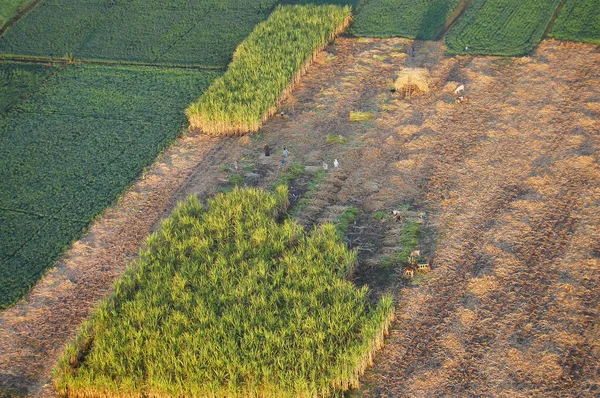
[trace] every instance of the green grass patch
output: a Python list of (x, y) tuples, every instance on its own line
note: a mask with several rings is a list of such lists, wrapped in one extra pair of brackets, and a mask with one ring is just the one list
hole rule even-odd
[(271, 190), (275, 190), (278, 187), (284, 185), (286, 186), (292, 181), (304, 174), (305, 170), (305, 166), (298, 162), (292, 162), (286, 168), (285, 172), (281, 173), (277, 178), (271, 185)]
[(417, 222), (406, 222), (403, 226), (399, 242), (401, 249), (397, 256), (397, 260), (403, 263), (407, 263), (411, 252), (415, 250), (418, 246), (420, 236), (420, 232), (421, 224)]
[(377, 212), (373, 213), (373, 218), (376, 220), (381, 220), (387, 217), (388, 214), (386, 212), (382, 211), (375, 211)]
[(360, 11), (349, 30), (350, 34), (357, 36), (380, 37), (404, 37), (425, 40), (432, 40), (439, 29), (443, 27), (447, 19), (458, 3), (458, 0), (369, 0)]
[(325, 179), (327, 175), (327, 171), (320, 168), (315, 172), (307, 186), (307, 190), (303, 196), (295, 205), (290, 212), (293, 217), (297, 217), (306, 207), (310, 202), (316, 195), (317, 189), (320, 183)]
[(600, 45), (600, 3), (596, 0), (566, 0), (558, 17), (555, 22), (550, 35), (556, 39), (586, 42)]
[(343, 239), (347, 233), (349, 229), (350, 224), (352, 224), (360, 212), (358, 208), (350, 206), (351, 207), (346, 208), (343, 213), (338, 216), (335, 223), (336, 232), (341, 239)]
[(183, 0), (98, 0), (90, 1), (70, 0), (45, 0), (8, 30), (0, 38), (0, 53), (25, 56), (61, 58), (67, 53), (76, 59), (148, 63), (171, 65), (199, 65), (224, 69), (230, 61), (235, 48), (252, 30), (256, 24), (266, 19), (277, 2), (276, 0), (205, 0), (201, 1)]
[(343, 144), (347, 142), (347, 138), (341, 135), (332, 134), (328, 134), (326, 137), (326, 142), (328, 143)]
[(467, 54), (513, 56), (529, 54), (539, 43), (558, 5), (560, 0), (474, 0), (446, 37), (445, 41), (450, 54)]
[(60, 393), (76, 396), (147, 396), (180, 397), (184, 396), (271, 397), (328, 396), (358, 385), (358, 377), (368, 364), (370, 356), (380, 346), (393, 314), (392, 296), (384, 296), (375, 307), (369, 304), (367, 287), (358, 289), (346, 279), (356, 263), (356, 252), (348, 250), (338, 238), (332, 224), (307, 232), (293, 220), (275, 221), (287, 205), (287, 188), (281, 187), (274, 193), (248, 188), (218, 195), (203, 206), (194, 196), (184, 201), (162, 225), (160, 230), (148, 237), (145, 249), (115, 286), (113, 295), (98, 308), (63, 354), (55, 371), (55, 382)]
[(34, 0), (3, 0), (0, 4), (0, 27), (4, 26), (7, 22), (19, 12), (19, 10), (26, 6)]
[(242, 175), (235, 173), (236, 174), (231, 174), (228, 178), (228, 183), (231, 185), (235, 186), (239, 186), (244, 184), (244, 178)]
[(363, 122), (368, 121), (373, 119), (374, 115), (374, 114), (370, 112), (352, 111), (351, 111), (349, 115), (349, 120), (353, 122)]
[[(117, 196), (139, 176), (143, 169), (153, 161), (157, 154), (181, 132), (185, 125), (185, 118), (181, 111), (194, 95), (208, 86), (218, 73), (188, 70), (74, 65), (55, 73), (40, 86), (34, 84), (47, 77), (49, 70), (34, 71), (24, 86), (31, 87), (29, 95), (16, 99), (15, 95), (0, 96), (5, 102), (14, 104), (0, 120), (0, 208), (4, 209), (0, 238), (0, 308), (4, 308), (18, 300), (71, 241), (78, 236), (93, 218), (114, 201)], [(10, 85), (14, 80), (9, 73), (4, 75), (2, 85)]]
[(319, 51), (337, 34), (344, 30), (350, 21), (351, 7), (305, 5), (307, 6), (279, 6), (266, 21), (258, 25), (245, 41), (240, 44), (236, 50), (233, 61), (224, 75), (215, 81), (196, 103), (192, 104), (186, 111), (191, 128), (198, 128), (209, 134), (236, 134), (257, 131), (265, 120), (274, 113), (280, 100), (306, 70), (309, 64)]

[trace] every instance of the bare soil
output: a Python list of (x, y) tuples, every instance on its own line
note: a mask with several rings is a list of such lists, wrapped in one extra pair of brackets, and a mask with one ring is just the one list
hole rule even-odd
[[(204, 198), (227, 186), (233, 174), (240, 174), (249, 185), (268, 187), (294, 160), (308, 166), (309, 173), (292, 183), (294, 195), (303, 195), (312, 173), (327, 161), (330, 171), (297, 219), (307, 227), (336, 218), (348, 204), (362, 210), (348, 234), (359, 253), (360, 262), (354, 282), (369, 285), (374, 299), (387, 290), (397, 298), (397, 318), (386, 344), (363, 378), (363, 388), (347, 395), (370, 397), (501, 396), (599, 396), (600, 365), (600, 170), (598, 162), (600, 136), (600, 51), (597, 46), (545, 41), (533, 56), (515, 59), (488, 57), (445, 57), (440, 42), (419, 43), (414, 59), (405, 56), (413, 42), (401, 39), (369, 40), (340, 38), (324, 52), (282, 107), (287, 116), (273, 118), (253, 137), (209, 138), (193, 132), (178, 140), (112, 208), (108, 210), (21, 302), (0, 314), (0, 389), (35, 396), (52, 396), (51, 371), (62, 348), (138, 252), (144, 238), (174, 206), (177, 201), (194, 192)], [(374, 212), (403, 208), (403, 222), (414, 220), (424, 211), (421, 253), (434, 260), (429, 277), (413, 284), (401, 278), (401, 267), (381, 261), (397, 252), (402, 224), (389, 217), (375, 220)], [(397, 70), (405, 65), (428, 68), (432, 78), (432, 92), (406, 100), (390, 90)], [(373, 112), (375, 118), (366, 122), (349, 122), (349, 111)], [(466, 84), (467, 103), (455, 104), (453, 90), (460, 84)], [(327, 143), (328, 133), (345, 137), (346, 143)], [(279, 162), (284, 145), (291, 152), (286, 166)], [(262, 148), (269, 143), (275, 154), (265, 158)], [(340, 161), (340, 169), (333, 170), (333, 159)]]

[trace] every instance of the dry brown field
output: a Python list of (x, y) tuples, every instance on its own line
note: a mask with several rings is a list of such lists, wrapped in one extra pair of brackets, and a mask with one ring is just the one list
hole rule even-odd
[[(194, 192), (205, 198), (219, 190), (234, 171), (242, 175), (247, 184), (267, 187), (287, 169), (279, 163), (282, 147), (290, 149), (290, 159), (308, 166), (308, 174), (292, 183), (292, 192), (302, 195), (313, 171), (327, 161), (330, 171), (298, 218), (306, 226), (337, 217), (347, 204), (358, 207), (362, 212), (348, 234), (359, 253), (360, 265), (354, 282), (370, 286), (373, 297), (390, 290), (397, 298), (397, 318), (384, 347), (352, 396), (381, 397), (491, 396), (496, 397), (591, 397), (600, 395), (600, 71), (600, 50), (597, 46), (550, 41), (542, 43), (533, 56), (513, 59), (490, 57), (446, 57), (439, 42), (416, 43), (417, 57), (405, 57), (412, 42), (403, 39), (361, 40), (342, 38), (323, 52), (300, 85), (283, 104), (284, 118), (273, 118), (252, 138), (208, 138), (195, 132), (179, 139), (112, 208), (107, 210), (30, 293), (26, 299), (0, 314), (0, 392), (52, 397), (51, 370), (62, 348), (132, 259), (146, 236), (180, 199)], [(400, 249), (398, 242), (402, 224), (389, 217), (377, 221), (372, 213), (408, 206), (402, 222), (414, 220), (424, 211), (421, 253), (433, 260), (433, 270), (417, 284), (403, 280), (400, 266), (384, 266), (381, 260)], [(389, 90), (399, 69), (407, 66), (425, 68), (431, 75), (431, 92), (407, 99)], [(373, 112), (373, 119), (362, 122), (350, 122), (350, 111)], [(467, 102), (454, 104), (453, 89), (465, 83)], [(345, 137), (346, 143), (326, 142), (328, 133)], [(268, 143), (276, 155), (266, 158), (261, 148)], [(341, 169), (330, 168), (337, 157)]]

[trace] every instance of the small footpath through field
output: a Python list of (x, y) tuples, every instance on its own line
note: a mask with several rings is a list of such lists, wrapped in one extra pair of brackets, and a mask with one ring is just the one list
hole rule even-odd
[[(22, 301), (0, 314), (0, 388), (40, 397), (52, 396), (51, 370), (62, 348), (136, 254), (144, 238), (179, 200), (194, 192), (203, 199), (229, 186), (235, 173), (248, 184), (267, 188), (295, 161), (308, 167), (305, 174), (292, 183), (292, 194), (305, 195), (310, 180), (325, 160), (330, 169), (296, 217), (305, 226), (337, 218), (346, 206), (356, 206), (361, 212), (348, 234), (361, 259), (355, 282), (369, 285), (374, 297), (389, 290), (397, 297), (397, 318), (386, 344), (363, 379), (363, 388), (349, 395), (371, 397), (479, 395), (500, 396), (593, 396), (598, 394), (597, 365), (600, 361), (598, 320), (600, 252), (600, 173), (598, 162), (600, 139), (600, 54), (593, 45), (544, 42), (533, 56), (516, 59), (485, 57), (445, 57), (440, 43), (417, 43), (417, 57), (405, 57), (411, 41), (400, 39), (339, 39), (324, 51), (282, 108), (287, 116), (273, 118), (253, 137), (209, 138), (194, 132), (180, 138), (128, 192), (93, 224), (90, 229)], [(434, 259), (430, 280), (414, 286), (401, 279), (401, 267), (383, 264), (382, 259), (398, 250), (401, 225), (388, 216), (378, 221), (374, 212), (409, 207), (415, 213), (425, 211), (421, 252)], [(396, 72), (404, 65), (428, 68), (432, 78), (432, 92), (406, 101), (390, 90)], [(463, 82), (469, 102), (455, 105), (453, 90)], [(350, 122), (350, 111), (372, 112), (372, 121)], [(286, 166), (279, 163), (284, 145), (291, 152)], [(342, 136), (345, 142), (328, 142), (327, 135)], [(275, 156), (265, 157), (262, 148), (268, 143)], [(335, 158), (340, 162), (339, 170), (331, 170)]]

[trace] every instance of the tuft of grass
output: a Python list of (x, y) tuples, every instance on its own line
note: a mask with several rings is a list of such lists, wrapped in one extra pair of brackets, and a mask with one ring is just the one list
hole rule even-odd
[(347, 142), (347, 138), (341, 135), (329, 134), (326, 137), (326, 142), (328, 143), (343, 144)]
[(244, 184), (244, 180), (243, 176), (237, 173), (233, 173), (235, 174), (231, 174), (228, 178), (228, 183), (231, 185), (235, 186), (239, 186)]
[(369, 112), (353, 111), (351, 111), (349, 116), (349, 120), (353, 122), (363, 122), (371, 120), (374, 116), (373, 113)]
[(386, 212), (382, 211), (377, 211), (373, 214), (373, 218), (376, 220), (381, 220), (385, 218), (388, 214)]
[(358, 385), (358, 378), (371, 361), (374, 351), (380, 347), (394, 314), (392, 297), (386, 294), (375, 306), (369, 303), (367, 287), (358, 289), (347, 279), (356, 264), (357, 254), (341, 242), (332, 223), (308, 232), (292, 220), (275, 221), (288, 205), (286, 187), (280, 187), (272, 193), (252, 188), (236, 189), (227, 194), (219, 194), (203, 206), (194, 195), (181, 203), (159, 230), (147, 238), (145, 249), (115, 285), (111, 296), (99, 306), (66, 348), (54, 371), (54, 381), (59, 394), (73, 396), (157, 396), (166, 397), (199, 396), (255, 397), (330, 396)]
[(420, 231), (421, 225), (417, 222), (406, 222), (403, 226), (400, 238), (400, 245), (402, 249), (400, 253), (397, 256), (397, 261), (404, 263), (408, 263), (408, 259), (411, 252), (417, 248), (420, 236)]
[(289, 183), (304, 174), (305, 170), (305, 166), (298, 162), (293, 162), (288, 165), (285, 173), (282, 173), (271, 185), (271, 190), (275, 190), (278, 186), (288, 186)]
[(346, 208), (342, 214), (338, 217), (335, 224), (337, 233), (340, 238), (344, 238), (347, 233), (350, 225), (356, 218), (360, 212), (358, 208), (350, 206), (350, 207)]
[(278, 105), (305, 73), (322, 48), (349, 25), (351, 18), (351, 7), (347, 6), (343, 7), (331, 5), (318, 5), (307, 5), (278, 6), (267, 20), (257, 25), (251, 34), (237, 48), (228, 69), (222, 77), (215, 80), (197, 102), (189, 106), (186, 112), (192, 129), (197, 128), (208, 134), (219, 135), (241, 134), (257, 131), (265, 120), (275, 113)]

